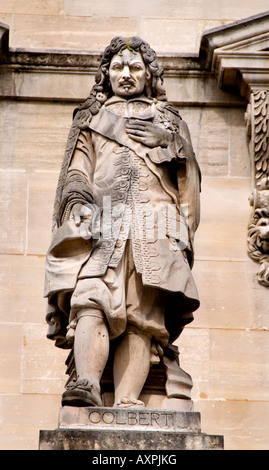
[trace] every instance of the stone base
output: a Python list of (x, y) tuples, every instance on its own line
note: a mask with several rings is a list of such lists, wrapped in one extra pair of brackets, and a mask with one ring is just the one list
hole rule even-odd
[(143, 408), (132, 408), (128, 409), (118, 408), (107, 408), (87, 407), (83, 408), (69, 407), (60, 408), (59, 427), (55, 430), (40, 430), (40, 450), (171, 450), (223, 450), (223, 436), (206, 435), (200, 431), (200, 413), (195, 412), (166, 410)]

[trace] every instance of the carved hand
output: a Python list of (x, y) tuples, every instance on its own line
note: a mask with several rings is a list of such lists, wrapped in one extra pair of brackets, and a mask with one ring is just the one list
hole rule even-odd
[(77, 226), (81, 225), (82, 222), (87, 222), (91, 225), (92, 217), (92, 212), (91, 208), (87, 207), (86, 205), (80, 204), (75, 204), (72, 209), (71, 212), (71, 218), (73, 218)]
[(92, 232), (92, 209), (82, 204), (75, 204), (72, 209), (71, 212), (70, 217), (74, 220), (76, 225), (80, 227), (80, 231), (82, 238), (89, 239), (90, 239), (92, 235), (91, 230)]
[(167, 147), (172, 141), (172, 134), (164, 129), (150, 122), (136, 119), (130, 119), (126, 125), (126, 131), (130, 138), (145, 145), (149, 147), (157, 147), (155, 146)]

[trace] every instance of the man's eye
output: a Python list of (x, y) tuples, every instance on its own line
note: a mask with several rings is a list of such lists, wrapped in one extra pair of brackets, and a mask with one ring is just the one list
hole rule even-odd
[(113, 70), (121, 70), (122, 68), (123, 67), (119, 64), (114, 64), (112, 67)]

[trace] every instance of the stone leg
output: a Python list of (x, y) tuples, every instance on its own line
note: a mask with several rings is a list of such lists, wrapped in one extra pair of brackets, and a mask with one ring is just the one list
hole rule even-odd
[(92, 316), (82, 316), (79, 320), (76, 329), (74, 347), (76, 370), (78, 379), (87, 379), (98, 387), (100, 384), (101, 377), (107, 361), (109, 352), (109, 336), (107, 327), (104, 321), (100, 318)]
[(129, 327), (126, 331), (122, 340), (118, 346), (115, 352), (113, 369), (115, 393), (114, 406), (128, 407), (135, 406), (142, 406), (145, 404), (137, 399), (140, 394), (148, 375), (150, 367), (151, 351), (151, 336), (139, 331), (132, 327)]
[(79, 318), (76, 328), (74, 344), (74, 354), (77, 377), (77, 381), (73, 384), (67, 385), (67, 390), (63, 393), (62, 405), (79, 406), (102, 406), (100, 390), (100, 382), (109, 354), (109, 336), (107, 327), (103, 319), (97, 316), (86, 315)]

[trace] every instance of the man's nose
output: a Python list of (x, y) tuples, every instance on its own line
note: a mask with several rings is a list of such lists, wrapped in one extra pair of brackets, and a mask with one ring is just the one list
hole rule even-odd
[(130, 77), (130, 70), (128, 65), (124, 65), (122, 72), (122, 78), (126, 78)]

